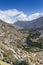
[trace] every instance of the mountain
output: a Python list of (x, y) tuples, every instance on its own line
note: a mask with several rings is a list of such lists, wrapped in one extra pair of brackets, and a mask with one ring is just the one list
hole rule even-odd
[(33, 29), (37, 29), (35, 28), (43, 29), (43, 15), (42, 17), (35, 19), (31, 21), (18, 21), (14, 23), (16, 25), (23, 28), (24, 29), (30, 29), (28, 30)]
[[(15, 61), (15, 60), (17, 57), (16, 56), (17, 56), (17, 53), (16, 53), (18, 49), (17, 49), (22, 47), (22, 44), (21, 43), (22, 43), (22, 39), (23, 37), (22, 37), (22, 34), (15, 28), (15, 26), (12, 25), (12, 24), (5, 23), (4, 21), (0, 20), (0, 59), (1, 60), (0, 63), (2, 65), (2, 63), (3, 63), (3, 65), (4, 65), (4, 62), (11, 63), (11, 60), (12, 62)], [(8, 65), (5, 63), (5, 65)], [(5, 61), (3, 62), (3, 61)]]
[[(0, 20), (0, 42), (3, 43), (1, 42), (8, 43), (12, 43), (12, 40), (14, 42), (16, 40), (21, 40), (22, 36), (22, 34), (15, 28), (16, 27), (11, 24), (5, 23), (4, 21)], [(19, 34), (20, 34), (20, 35), (19, 36)]]
[[(10, 24), (6, 23), (4, 21), (0, 20), (0, 65), (36, 65), (37, 64), (37, 65), (40, 65), (40, 63), (43, 63), (42, 61), (43, 61), (43, 57), (42, 57), (43, 56), (42, 54), (43, 54), (43, 52), (41, 52), (41, 55), (40, 52), (35, 53), (35, 52), (32, 52), (28, 50), (28, 51), (26, 51), (28, 49), (26, 48), (26, 50), (25, 50), (25, 47), (24, 48), (22, 44), (24, 43), (21, 41), (24, 40), (24, 35), (18, 31), (17, 27), (15, 27), (15, 25)], [(40, 61), (40, 58), (41, 58), (41, 61)], [(42, 64), (41, 65), (42, 65)]]

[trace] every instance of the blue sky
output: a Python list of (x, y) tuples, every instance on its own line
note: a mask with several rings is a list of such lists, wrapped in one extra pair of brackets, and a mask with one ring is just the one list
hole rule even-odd
[(43, 0), (0, 0), (0, 19), (1, 19), (5, 21), (11, 22), (11, 23), (15, 21), (16, 20), (24, 20), (22, 21), (26, 20), (30, 20), (29, 21), (37, 18), (41, 15), (43, 14)]
[(17, 9), (24, 12), (25, 13), (29, 14), (37, 12), (43, 12), (43, 0), (0, 0), (0, 9), (6, 10), (7, 9)]

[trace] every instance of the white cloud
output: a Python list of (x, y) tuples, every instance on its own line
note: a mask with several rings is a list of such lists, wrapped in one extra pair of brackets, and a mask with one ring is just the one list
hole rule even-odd
[(29, 16), (23, 13), (21, 13), (17, 18), (17, 20), (22, 21), (30, 21), (38, 18), (42, 16), (43, 16), (43, 14), (41, 13), (36, 13), (29, 15)]
[(17, 20), (22, 21), (27, 21), (28, 19), (27, 15), (23, 13), (21, 13), (18, 17), (17, 15)]
[(10, 9), (6, 10), (0, 10), (0, 19), (1, 19), (6, 22), (9, 23), (13, 23), (18, 20), (21, 21), (29, 21), (39, 18), (41, 16), (43, 16), (43, 13), (36, 13), (29, 15), (22, 13), (24, 12), (19, 11), (16, 9)]
[(0, 10), (0, 19), (1, 19), (7, 22), (8, 23), (13, 23), (15, 20), (12, 19), (17, 15), (21, 13), (22, 12), (17, 11), (19, 10), (14, 9), (10, 9), (8, 10)]
[(42, 15), (39, 13), (33, 13), (35, 14), (30, 14), (32, 15), (28, 16), (28, 20), (30, 21), (38, 18)]

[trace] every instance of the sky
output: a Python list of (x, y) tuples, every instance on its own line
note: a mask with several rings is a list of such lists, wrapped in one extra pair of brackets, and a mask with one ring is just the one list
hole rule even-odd
[(16, 20), (20, 20), (21, 22), (21, 20), (26, 21), (30, 21), (39, 17), (43, 15), (43, 0), (0, 0), (0, 19), (1, 19), (9, 23), (12, 23), (16, 21)]

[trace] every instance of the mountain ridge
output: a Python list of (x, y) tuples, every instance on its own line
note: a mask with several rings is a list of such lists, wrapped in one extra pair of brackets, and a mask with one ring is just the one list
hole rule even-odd
[(39, 28), (43, 26), (43, 16), (41, 17), (31, 21), (18, 21), (14, 23), (16, 25), (20, 27), (23, 27), (25, 29), (32, 29)]

